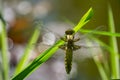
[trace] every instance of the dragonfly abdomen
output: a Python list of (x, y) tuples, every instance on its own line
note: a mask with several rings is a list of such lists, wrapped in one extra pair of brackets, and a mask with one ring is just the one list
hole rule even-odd
[(72, 66), (72, 60), (73, 50), (76, 50), (80, 48), (80, 46), (76, 45), (74, 45), (74, 41), (75, 42), (79, 40), (79, 37), (78, 39), (74, 39), (74, 33), (75, 31), (71, 29), (70, 29), (66, 31), (65, 32), (66, 35), (65, 38), (60, 38), (67, 43), (64, 44), (64, 45), (59, 46), (60, 48), (66, 51), (65, 62), (65, 66), (67, 74), (69, 74), (71, 70)]
[(67, 74), (69, 74), (71, 70), (72, 66), (72, 56), (73, 50), (71, 48), (67, 48), (66, 52), (65, 61), (65, 66)]

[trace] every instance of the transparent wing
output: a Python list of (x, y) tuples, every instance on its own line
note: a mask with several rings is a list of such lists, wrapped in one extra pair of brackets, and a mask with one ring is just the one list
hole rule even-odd
[[(42, 43), (46, 45), (52, 45), (58, 40), (62, 37), (60, 36), (64, 36), (66, 30), (64, 30), (65, 28), (63, 27), (64, 29), (59, 29), (63, 26), (64, 25), (60, 25), (60, 28), (59, 27), (55, 27), (56, 25), (55, 23), (55, 26), (50, 26), (53, 24), (51, 23), (49, 24), (48, 24), (45, 26), (49, 25), (49, 27), (42, 27), (41, 31), (42, 29), (42, 36), (41, 34), (42, 38), (41, 36), (41, 42), (39, 43)], [(98, 46), (98, 42), (97, 44), (94, 40), (90, 39), (90, 35), (92, 35), (92, 33), (94, 30), (90, 32), (84, 35), (82, 35), (78, 33), (75, 35), (75, 38), (80, 38), (80, 40), (74, 44), (77, 44), (84, 47), (97, 47)], [(92, 43), (93, 44), (89, 45), (86, 43), (88, 40), (92, 42)], [(96, 29), (95, 30), (96, 30), (100, 28), (100, 27)]]
[[(41, 34), (41, 40), (36, 46), (36, 51), (38, 51), (40, 53), (47, 49), (51, 46), (58, 40), (60, 40), (60, 37), (63, 37), (65, 33), (66, 30), (70, 28), (71, 28), (71, 26), (65, 23), (56, 22), (58, 23), (56, 23), (53, 22), (46, 24), (40, 28), (40, 29), (42, 33), (41, 32), (42, 36)], [(99, 43), (98, 43), (94, 40), (90, 38), (90, 35), (92, 35), (92, 32), (96, 31), (102, 28), (101, 26), (97, 28), (94, 30), (93, 30), (90, 32), (84, 35), (83, 35), (79, 33), (78, 32), (75, 36), (75, 38), (79, 38), (78, 37), (81, 39), (77, 42), (75, 42), (76, 45), (80, 45), (81, 47), (81, 49), (74, 52), (78, 52), (76, 53), (83, 51), (87, 51), (87, 49), (91, 48), (95, 48), (99, 47), (98, 48), (100, 47)], [(56, 53), (66, 53), (62, 50), (58, 50), (58, 52)], [(60, 57), (60, 56), (64, 54), (55, 54), (56, 55)], [(87, 44), (90, 42), (92, 44)], [(80, 55), (79, 53), (78, 55)]]
[[(50, 23), (46, 25), (45, 26), (47, 27), (42, 27), (42, 29), (39, 29), (42, 31), (41, 35), (42, 33), (41, 37), (41, 41), (39, 41), (39, 42), (36, 46), (35, 50), (37, 54), (35, 55), (37, 56), (44, 51), (54, 44), (57, 40), (60, 40), (60, 37), (63, 37), (65, 33), (65, 31), (69, 28), (71, 27), (69, 27), (65, 28), (65, 24), (61, 23), (63, 24), (59, 23), (59, 26), (58, 23)], [(91, 50), (94, 51), (94, 55), (99, 55), (100, 50), (100, 46), (99, 45), (96, 41), (91, 39), (90, 36), (93, 33), (91, 32), (89, 33), (88, 33), (84, 35), (82, 35), (78, 33), (75, 35), (75, 39), (76, 38), (80, 37), (80, 40), (77, 42), (75, 42), (76, 45), (80, 45), (81, 47), (81, 49), (74, 51), (73, 52), (73, 59), (77, 61), (81, 61), (87, 58), (92, 58)], [(64, 62), (65, 52), (66, 51), (59, 49), (54, 55), (51, 59), (52, 59), (51, 63), (54, 64), (56, 60), (56, 62), (57, 62), (61, 61), (64, 66)], [(74, 70), (72, 69), (77, 69), (76, 67), (74, 68), (71, 69)], [(74, 61), (71, 63), (74, 64)], [(56, 63), (55, 66), (57, 66)], [(63, 26), (63, 30), (62, 28)], [(74, 67), (73, 65), (72, 67)], [(63, 71), (65, 71), (64, 69)]]

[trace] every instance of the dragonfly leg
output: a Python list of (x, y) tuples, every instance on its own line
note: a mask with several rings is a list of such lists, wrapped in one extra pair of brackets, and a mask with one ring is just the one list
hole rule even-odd
[(74, 38), (74, 42), (76, 42), (80, 40), (80, 38), (76, 38), (75, 40)]
[(61, 45), (58, 47), (64, 50), (66, 50), (66, 45)]
[(67, 39), (63, 37), (60, 38), (60, 39), (66, 42), (67, 42)]
[(73, 50), (77, 50), (81, 48), (82, 47), (78, 45), (74, 45), (73, 48)]

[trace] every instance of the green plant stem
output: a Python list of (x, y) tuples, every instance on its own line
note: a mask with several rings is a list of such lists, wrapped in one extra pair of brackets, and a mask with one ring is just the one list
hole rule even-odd
[(109, 80), (109, 78), (108, 78), (104, 68), (103, 67), (100, 61), (99, 59), (98, 61), (98, 57), (94, 56), (93, 58), (95, 63), (96, 63), (97, 66), (102, 79), (103, 80)]
[[(111, 53), (110, 58), (111, 56), (111, 61), (112, 75), (112, 79), (119, 79), (120, 78), (119, 75), (119, 57), (118, 52), (119, 54), (118, 50), (116, 37), (114, 36), (110, 36), (110, 44), (113, 51), (113, 53)], [(115, 33), (115, 28), (113, 16), (111, 7), (110, 6), (109, 4), (108, 9), (108, 22), (109, 28), (111, 33)]]
[[(104, 72), (106, 72), (106, 76), (108, 79), (109, 80), (110, 78), (110, 73), (111, 75), (110, 70), (110, 68), (108, 62), (108, 61), (104, 56), (103, 54), (104, 63), (103, 61), (104, 65), (103, 63), (104, 68)], [(111, 55), (113, 52), (110, 46), (106, 44), (102, 41), (94, 37), (92, 37), (92, 39), (99, 43), (102, 47), (104, 47)], [(104, 75), (101, 73), (103, 72), (100, 72), (101, 76), (103, 76), (103, 77), (104, 79)], [(101, 71), (103, 70), (101, 69), (98, 70)], [(98, 62), (97, 67), (99, 64)], [(101, 64), (100, 66), (102, 66)], [(105, 60), (106, 60), (106, 61), (105, 62)], [(99, 68), (99, 67), (98, 66), (98, 68)]]
[(6, 30), (6, 26), (3, 20), (1, 14), (0, 16), (0, 32), (1, 42), (1, 46), (2, 60), (2, 65), (3, 63), (2, 67), (3, 71), (3, 76), (4, 80), (9, 80), (9, 62), (8, 64), (9, 60), (8, 55), (9, 57), (8, 53), (8, 49), (7, 38)]
[[(99, 60), (98, 55), (93, 55), (93, 58), (94, 61), (97, 66), (99, 72), (102, 79), (103, 80), (109, 80), (109, 78), (108, 78), (104, 68), (102, 64), (101, 63), (100, 58)], [(88, 40), (86, 41), (87, 45), (92, 45), (92, 43)], [(91, 48), (89, 49), (90, 53), (92, 53), (93, 54), (94, 52)], [(96, 40), (96, 39), (95, 38), (95, 40)]]

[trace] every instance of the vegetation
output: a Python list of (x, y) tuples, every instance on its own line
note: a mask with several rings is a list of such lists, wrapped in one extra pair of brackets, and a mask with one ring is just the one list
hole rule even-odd
[[(112, 78), (113, 79), (119, 79), (119, 54), (117, 44), (116, 37), (120, 37), (120, 33), (115, 33), (115, 29), (113, 17), (111, 8), (112, 7), (108, 6), (108, 18), (109, 30), (110, 30), (109, 32), (97, 31), (92, 33), (95, 34), (109, 36), (110, 38), (110, 42), (109, 40), (110, 45), (108, 45), (98, 39), (94, 37), (93, 37), (96, 41), (100, 43), (100, 45), (105, 46), (108, 51), (109, 51), (110, 55), (110, 61), (111, 66), (108, 65), (106, 65), (110, 63), (107, 60), (104, 65), (95, 57), (93, 57), (94, 60), (97, 66), (102, 79), (103, 80), (108, 80)], [(28, 64), (30, 65), (25, 65), (28, 61), (27, 62), (28, 56), (30, 52), (28, 48), (30, 48), (34, 42), (35, 44), (37, 40), (40, 33), (38, 29), (38, 27), (37, 26), (26, 48), (23, 56), (17, 66), (14, 74), (13, 75), (12, 80), (22, 80), (24, 79), (44, 63), (59, 49), (58, 46), (64, 44), (64, 41), (60, 40), (59, 40), (51, 47), (42, 53), (30, 63)], [(8, 51), (7, 37), (5, 23), (1, 15), (0, 20), (0, 39), (1, 53), (0, 53), (2, 56), (2, 64), (1, 66), (3, 71), (0, 72), (0, 76), (2, 76), (2, 80), (9, 80), (9, 65), (7, 57), (7, 49)], [(75, 33), (79, 31), (86, 33), (91, 31), (92, 30), (87, 30), (81, 29), (85, 24), (89, 22), (93, 15), (93, 10), (91, 7), (84, 15), (79, 22), (73, 29), (74, 31), (75, 29)], [(108, 73), (111, 71), (112, 71), (112, 73)], [(108, 67), (103, 67), (106, 66)], [(109, 71), (106, 71), (107, 70)]]

